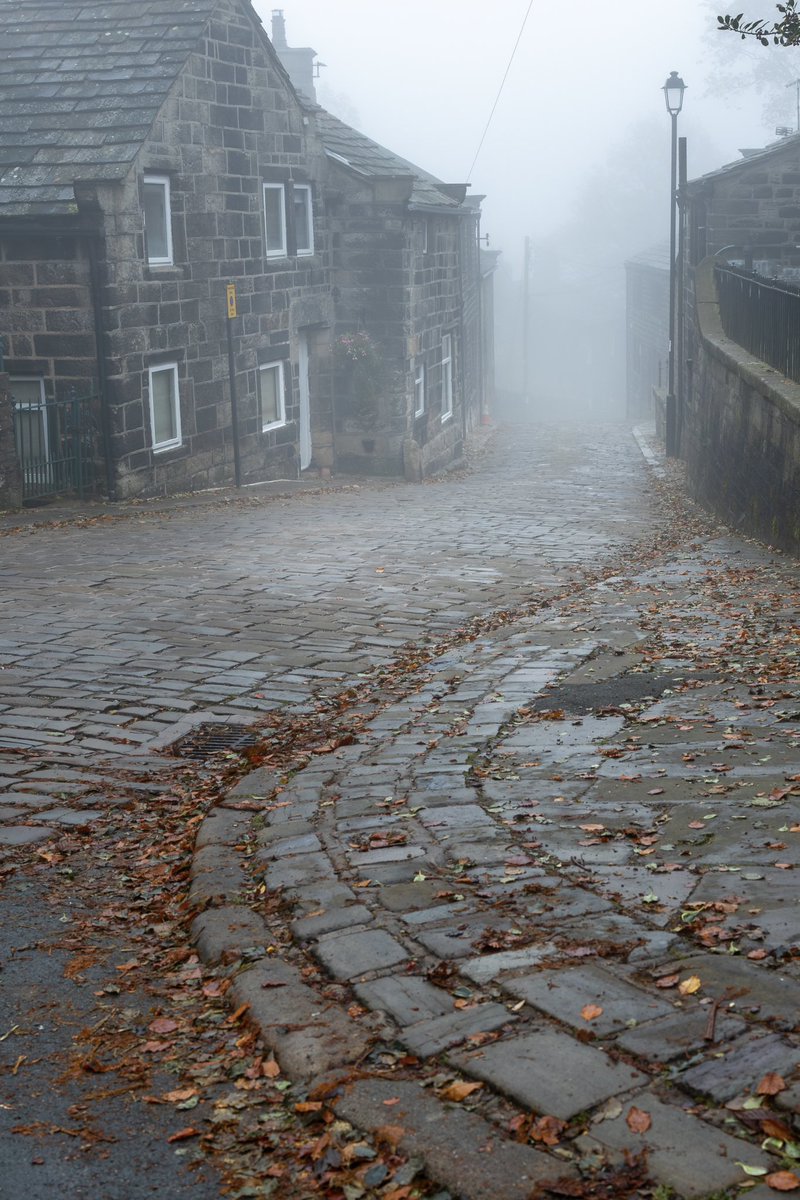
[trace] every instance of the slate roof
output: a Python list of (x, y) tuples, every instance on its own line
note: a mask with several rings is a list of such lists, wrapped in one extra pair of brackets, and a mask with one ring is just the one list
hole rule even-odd
[(740, 151), (743, 157), (718, 168), (713, 171), (689, 181), (689, 190), (695, 190), (707, 182), (754, 166), (764, 161), (778, 156), (787, 151), (794, 155), (800, 154), (800, 135), (796, 134), (773, 142), (758, 150), (749, 149)]
[(74, 180), (119, 180), (126, 175), (176, 77), (202, 33), (218, 0), (0, 0), (0, 214), (61, 213), (74, 210)]
[(669, 245), (669, 240), (659, 243), (626, 259), (625, 265), (643, 266), (669, 273), (670, 264)]
[(328, 153), (362, 175), (370, 177), (402, 177), (413, 176), (415, 180), (412, 191), (411, 204), (457, 210), (462, 207), (459, 201), (440, 189), (443, 182), (421, 168), (409, 162), (343, 122), (324, 109), (313, 108), (314, 117), (325, 148)]

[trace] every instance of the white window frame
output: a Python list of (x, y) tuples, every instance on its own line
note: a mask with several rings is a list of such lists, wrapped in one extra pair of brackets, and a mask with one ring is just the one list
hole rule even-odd
[(164, 207), (165, 211), (167, 256), (159, 257), (151, 255), (147, 239), (146, 218), (145, 221), (145, 234), (147, 245), (147, 259), (148, 265), (155, 266), (174, 265), (174, 256), (172, 230), (171, 197), (170, 179), (167, 175), (153, 174), (145, 174), (143, 180), (144, 186), (161, 186), (164, 191)]
[[(295, 196), (299, 193), (303, 193), (305, 198), (304, 203), (306, 210), (308, 230), (309, 232), (309, 246), (301, 248), (298, 242), (296, 249), (298, 256), (311, 256), (315, 253), (314, 236), (314, 225), (313, 198), (311, 186), (307, 184), (293, 184), (293, 191)], [(296, 234), (296, 221), (295, 223), (295, 236)]]
[[(264, 237), (265, 255), (267, 259), (288, 258), (285, 188), (282, 183), (263, 183), (264, 225)], [(279, 196), (279, 209), (281, 228), (282, 244), (278, 247), (270, 248), (268, 235), (267, 212), (267, 192), (277, 192)]]
[[(263, 433), (270, 430), (284, 426), (286, 422), (285, 389), (285, 376), (283, 359), (270, 362), (259, 365), (258, 388), (259, 416), (262, 422), (261, 427)], [(265, 422), (263, 416), (262, 393), (262, 379), (265, 371), (277, 371), (277, 390), (279, 406), (279, 415), (276, 420)]]
[(441, 381), (441, 388), (442, 410), (441, 419), (443, 423), (452, 418), (453, 414), (453, 347), (451, 334), (445, 334), (442, 338)]
[(418, 418), (424, 415), (426, 410), (426, 375), (424, 362), (420, 357), (413, 360), (414, 382), (414, 417)]
[[(153, 366), (148, 369), (149, 408), (150, 412), (151, 438), (151, 448), (154, 453), (160, 453), (182, 445), (182, 438), (178, 363), (165, 363)], [(154, 396), (153, 380), (155, 375), (164, 372), (172, 372), (172, 392), (173, 396), (175, 435), (167, 441), (161, 442), (156, 442), (156, 430), (155, 411), (153, 402)]]
[(426, 256), (429, 252), (429, 223), (427, 218), (423, 218), (422, 223), (422, 254)]
[[(50, 437), (48, 426), (44, 376), (15, 375), (9, 377), (10, 390), (14, 407), (19, 413), (38, 413), (41, 442), (43, 450), (43, 460), (41, 464), (21, 461), (26, 478), (39, 475), (42, 469), (46, 470), (50, 455), (49, 444)], [(14, 383), (38, 383), (38, 400), (20, 400), (14, 397)], [(19, 432), (16, 444), (17, 453), (22, 461), (24, 445), (21, 432)]]

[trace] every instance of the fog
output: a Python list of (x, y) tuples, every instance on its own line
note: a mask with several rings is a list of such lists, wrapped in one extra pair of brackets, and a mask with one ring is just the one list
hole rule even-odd
[[(531, 238), (530, 377), (533, 407), (544, 414), (554, 405), (611, 415), (624, 409), (624, 259), (668, 237), (670, 123), (660, 88), (671, 70), (679, 71), (688, 85), (679, 133), (687, 138), (690, 178), (738, 158), (740, 148), (761, 146), (774, 139), (775, 124), (795, 125), (795, 92), (785, 85), (800, 73), (800, 56), (788, 49), (759, 47), (717, 31), (716, 12), (727, 10), (713, 0), (573, 0), (568, 5), (533, 1), (511, 68), (476, 162), (476, 154), (530, 0), (283, 0), (289, 45), (315, 47), (321, 64), (317, 98), (323, 105), (370, 136), (448, 182), (469, 182), (474, 192), (485, 193), (483, 231), (503, 256), (497, 278), (497, 380), (504, 391), (522, 390), (521, 272), (525, 237)], [(751, 0), (752, 16), (774, 17), (774, 0)], [(256, 0), (256, 6), (268, 30), (273, 5)]]

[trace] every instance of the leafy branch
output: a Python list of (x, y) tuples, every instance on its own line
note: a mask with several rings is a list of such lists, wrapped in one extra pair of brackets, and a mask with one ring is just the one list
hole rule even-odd
[(743, 14), (718, 16), (719, 27), (721, 31), (737, 32), (743, 39), (754, 36), (763, 46), (768, 46), (770, 42), (784, 46), (793, 46), (800, 45), (800, 13), (797, 8), (798, 0), (787, 0), (776, 6), (781, 19), (770, 24), (768, 20), (760, 19), (745, 22)]

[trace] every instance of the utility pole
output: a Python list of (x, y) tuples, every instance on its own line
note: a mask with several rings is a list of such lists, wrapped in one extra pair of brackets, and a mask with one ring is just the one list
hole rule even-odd
[(526, 235), (524, 245), (523, 294), (523, 395), (525, 408), (529, 407), (530, 401), (529, 378), (529, 342), (530, 320), (530, 270), (531, 248), (530, 237)]

